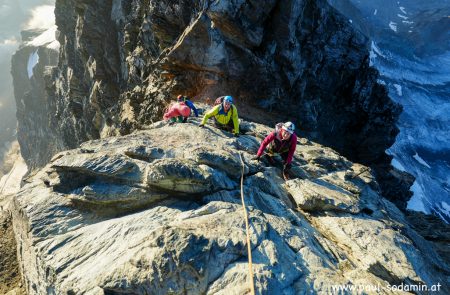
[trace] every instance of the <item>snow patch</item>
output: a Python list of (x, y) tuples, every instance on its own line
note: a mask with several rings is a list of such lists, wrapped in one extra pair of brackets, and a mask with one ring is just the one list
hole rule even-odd
[(350, 18), (349, 21), (350, 23), (354, 23), (353, 22)]
[(424, 198), (424, 194), (422, 189), (416, 180), (413, 185), (412, 185), (410, 189), (413, 193), (413, 195), (409, 201), (407, 203), (407, 209), (424, 212), (424, 213), (428, 214), (423, 202)]
[(44, 46), (51, 49), (58, 50), (59, 50), (60, 45), (58, 41), (57, 42), (55, 36), (56, 34), (57, 26), (55, 25), (50, 28), (32, 40), (28, 42), (24, 43), (26, 44), (24, 45), (37, 47)]
[(397, 32), (397, 23), (391, 21), (389, 24), (390, 29), (394, 31), (395, 32)]
[(400, 9), (402, 13), (407, 14), (405, 7), (399, 7), (399, 9)]
[(442, 210), (446, 215), (450, 216), (450, 205), (444, 201), (441, 202)]
[(375, 59), (378, 56), (382, 56), (380, 57), (386, 58), (385, 54), (384, 56), (381, 50), (379, 49), (374, 41), (372, 41), (371, 44), (371, 48), (369, 54), (369, 60), (370, 66), (373, 66)]
[(414, 24), (414, 22), (412, 21), (408, 21), (404, 20), (403, 22), (402, 20), (402, 23), (407, 24)]
[(28, 78), (29, 78), (30, 80), (33, 75), (33, 71), (34, 67), (38, 64), (39, 60), (38, 50), (37, 49), (32, 53), (31, 53), (28, 60), (27, 67)]
[(13, 168), (9, 172), (9, 173), (3, 176), (0, 180), (0, 194), (6, 195), (7, 194), (13, 194), (17, 193), (20, 189), (21, 181), (27, 172), (28, 168), (22, 157), (19, 157), (14, 164)]
[(397, 159), (393, 158), (391, 162), (391, 165), (397, 169), (401, 171), (406, 172), (406, 169), (404, 167)]
[(409, 19), (408, 18), (407, 16), (399, 14), (397, 14), (397, 16), (405, 20)]
[(386, 85), (386, 82), (384, 80), (378, 79), (377, 78), (377, 83), (382, 85)]
[(419, 156), (417, 152), (416, 153), (413, 157), (413, 158), (421, 164), (431, 169), (431, 167)]
[(377, 11), (379, 10), (375, 9), (374, 14), (375, 15), (377, 15)]
[(393, 85), (395, 88), (398, 96), (402, 96), (402, 86), (398, 84), (393, 84)]
[(421, 84), (421, 87), (436, 86), (447, 86), (450, 80), (450, 73), (448, 69), (450, 66), (450, 50), (440, 55), (435, 55), (431, 57), (418, 58), (414, 59), (406, 59), (398, 55), (392, 53), (387, 50), (383, 50), (384, 55), (386, 55), (386, 61), (380, 61), (376, 60), (378, 69), (382, 75), (382, 76), (392, 80), (402, 81), (402, 85), (408, 84), (412, 82), (417, 84)]

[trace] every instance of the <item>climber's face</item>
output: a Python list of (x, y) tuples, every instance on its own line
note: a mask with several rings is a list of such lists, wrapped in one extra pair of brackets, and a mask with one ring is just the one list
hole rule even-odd
[(231, 106), (231, 103), (226, 101), (223, 102), (224, 109), (227, 113), (230, 108)]
[(291, 134), (287, 131), (283, 129), (281, 129), (281, 134), (280, 134), (282, 139), (285, 140), (289, 139), (291, 136)]

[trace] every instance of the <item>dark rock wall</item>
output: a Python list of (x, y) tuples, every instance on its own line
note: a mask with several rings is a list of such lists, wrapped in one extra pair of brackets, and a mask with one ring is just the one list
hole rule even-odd
[[(54, 128), (59, 123), (54, 121), (55, 100), (51, 98), (51, 90), (47, 85), (52, 85), (51, 74), (58, 59), (58, 51), (43, 46), (41, 47), (27, 46), (21, 48), (13, 55), (12, 60), (11, 71), (13, 78), (14, 93), (16, 102), (17, 110), (16, 114), (18, 122), (17, 130), (18, 128), (17, 136), (20, 147), (21, 153), (26, 162), (29, 167), (40, 167), (46, 164), (52, 155), (64, 148)], [(29, 79), (27, 68), (28, 62), (31, 54), (36, 52), (39, 57), (39, 61), (33, 69), (33, 75)]]
[[(398, 131), (395, 125), (401, 108), (390, 100), (384, 87), (377, 83), (378, 72), (368, 66), (368, 45), (366, 37), (353, 29), (348, 21), (322, 0), (212, 1), (203, 0), (191, 1), (122, 0), (90, 1), (57, 0), (55, 12), (61, 47), (58, 69), (48, 87), (53, 89), (52, 106), (47, 112), (53, 114), (51, 136), (58, 138), (60, 148), (71, 148), (86, 140), (118, 134), (126, 134), (146, 124), (160, 119), (167, 102), (178, 94), (183, 93), (200, 98), (229, 94), (237, 97), (237, 104), (241, 109), (253, 106), (281, 113), (279, 120), (293, 120), (299, 127), (299, 131), (316, 141), (334, 148), (352, 160), (368, 165), (378, 164), (380, 176), (392, 168), (384, 151), (392, 144)], [(265, 118), (248, 118), (262, 122)], [(25, 144), (33, 145), (35, 141), (31, 140)]]
[(117, 32), (111, 19), (111, 1), (57, 1), (55, 9), (56, 24), (60, 33), (58, 40), (62, 46), (59, 59), (59, 70), (56, 77), (55, 96), (57, 103), (57, 111), (56, 115), (61, 127), (61, 132), (60, 136), (67, 147), (73, 147), (84, 141), (100, 137), (101, 133), (114, 117), (118, 104), (121, 81), (120, 77), (119, 48), (117, 36)]
[(299, 123), (300, 129), (315, 139), (332, 146), (356, 160), (366, 163), (378, 162), (384, 155), (384, 150), (392, 144), (397, 132), (395, 123), (401, 108), (390, 100), (383, 86), (376, 84), (377, 72), (368, 67), (368, 52), (367, 39), (360, 33), (353, 30), (348, 22), (323, 1), (187, 1), (75, 1), (61, 0), (56, 2), (56, 22), (61, 32), (59, 40), (62, 45), (60, 65), (62, 87), (58, 98), (65, 103), (67, 116), (76, 118), (77, 125), (66, 122), (68, 129), (72, 129), (78, 142), (117, 130), (127, 133), (145, 123), (159, 119), (165, 102), (180, 92), (202, 97), (228, 93), (237, 97), (238, 103), (254, 103), (284, 112), (286, 117)]

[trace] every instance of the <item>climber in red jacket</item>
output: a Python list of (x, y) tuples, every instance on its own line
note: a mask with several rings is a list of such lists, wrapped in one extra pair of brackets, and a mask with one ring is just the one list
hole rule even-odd
[(191, 113), (191, 108), (193, 108), (196, 115), (197, 117), (198, 115), (197, 110), (190, 101), (187, 97), (180, 95), (177, 98), (177, 102), (170, 105), (170, 106), (166, 112), (163, 117), (164, 120), (171, 120), (171, 123), (178, 122), (180, 122), (185, 123), (190, 115)]
[(278, 123), (276, 126), (275, 131), (271, 132), (262, 142), (256, 156), (252, 160), (259, 160), (267, 146), (270, 145), (266, 153), (266, 154), (270, 163), (273, 165), (274, 161), (272, 157), (278, 154), (282, 157), (283, 161), (283, 176), (285, 180), (289, 180), (289, 171), (291, 168), (291, 164), (295, 150), (296, 150), (297, 138), (296, 134), (294, 133), (295, 129), (295, 125), (291, 122), (283, 123)]

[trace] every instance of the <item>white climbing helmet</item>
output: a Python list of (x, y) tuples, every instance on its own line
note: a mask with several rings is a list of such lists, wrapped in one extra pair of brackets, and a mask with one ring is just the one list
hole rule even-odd
[(288, 121), (289, 122), (284, 123), (282, 127), (282, 129), (283, 129), (290, 133), (291, 134), (293, 134), (295, 130), (295, 126), (292, 122)]

